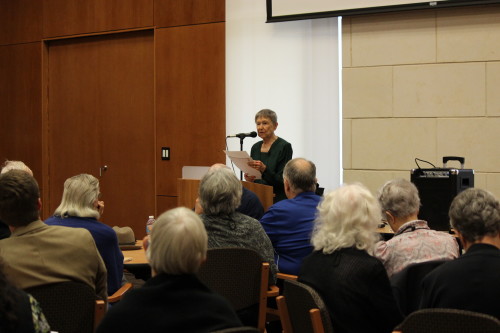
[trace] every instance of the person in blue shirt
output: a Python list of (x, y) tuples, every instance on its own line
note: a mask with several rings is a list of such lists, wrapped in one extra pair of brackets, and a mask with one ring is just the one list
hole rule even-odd
[(284, 184), (284, 190), (288, 199), (273, 204), (260, 220), (263, 227), (270, 239), (273, 245), (275, 254), (275, 262), (278, 266), (279, 272), (287, 274), (298, 275), (303, 258), (310, 254), (313, 249), (310, 241), (317, 210), (321, 197), (315, 194), (317, 180), (316, 177), (316, 168), (314, 163), (303, 158), (296, 158), (289, 161), (286, 165), (283, 172)]
[(123, 279), (123, 255), (119, 247), (117, 236), (115, 231), (111, 228), (98, 220), (102, 214), (104, 209), (104, 202), (99, 200), (100, 192), (98, 179), (91, 175), (87, 174), (81, 174), (69, 178), (65, 181), (63, 194), (61, 203), (52, 216), (44, 222), (48, 225), (53, 225), (77, 228), (83, 228), (88, 230), (94, 239), (98, 250), (105, 264), (107, 271), (107, 285), (108, 295), (111, 295), (121, 287)]

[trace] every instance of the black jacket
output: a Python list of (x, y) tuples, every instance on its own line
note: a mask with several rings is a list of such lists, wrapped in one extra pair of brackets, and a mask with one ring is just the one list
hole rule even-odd
[(161, 274), (148, 280), (142, 288), (132, 290), (117, 304), (112, 306), (98, 328), (97, 333), (128, 332), (209, 332), (220, 329), (243, 326), (228, 301), (221, 296), (213, 292), (193, 275), (171, 275)]

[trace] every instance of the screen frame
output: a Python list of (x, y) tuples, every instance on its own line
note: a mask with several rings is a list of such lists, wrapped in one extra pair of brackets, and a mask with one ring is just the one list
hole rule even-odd
[(273, 0), (266, 0), (266, 6), (267, 18), (266, 23), (271, 23), (291, 21), (313, 19), (333, 17), (362, 15), (380, 13), (385, 13), (418, 10), (434, 9), (454, 7), (471, 6), (485, 5), (500, 4), (500, 0), (466, 0), (432, 1), (427, 1), (419, 3), (388, 6), (380, 6), (330, 11), (276, 16), (272, 16)]

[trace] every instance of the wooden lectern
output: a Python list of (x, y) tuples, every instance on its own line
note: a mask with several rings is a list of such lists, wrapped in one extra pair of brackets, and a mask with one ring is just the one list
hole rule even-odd
[[(186, 179), (178, 178), (178, 192), (177, 207), (183, 206), (192, 209), (195, 205), (196, 199), (198, 196), (198, 191), (200, 180), (196, 179)], [(271, 186), (243, 181), (241, 181), (242, 185), (248, 189), (255, 193), (260, 200), (263, 206), (265, 212), (273, 203), (273, 187)]]

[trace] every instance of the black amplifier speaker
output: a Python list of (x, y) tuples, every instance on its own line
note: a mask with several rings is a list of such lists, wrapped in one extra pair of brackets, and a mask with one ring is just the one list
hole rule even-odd
[[(411, 182), (414, 183), (419, 191), (421, 202), (421, 206), (419, 214), (419, 218), (427, 221), (430, 228), (435, 230), (448, 231), (450, 227), (448, 212), (452, 201), (457, 194), (468, 188), (474, 187), (474, 170), (470, 169), (464, 169), (464, 157), (457, 157), (449, 156), (443, 158), (443, 168), (438, 168), (424, 169), (420, 168), (411, 170)], [(447, 168), (446, 163), (451, 160), (458, 160), (461, 164), (461, 169)]]

